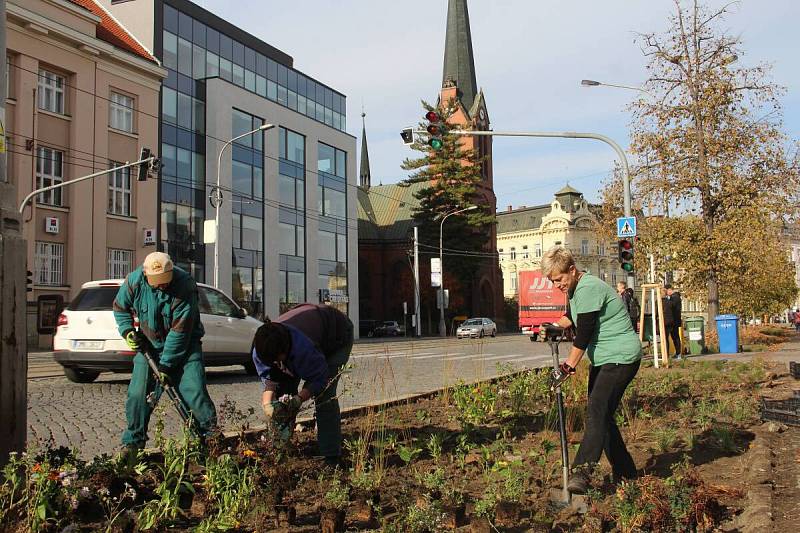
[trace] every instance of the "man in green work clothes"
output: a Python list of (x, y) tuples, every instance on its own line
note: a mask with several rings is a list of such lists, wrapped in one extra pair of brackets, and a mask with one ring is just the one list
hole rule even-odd
[(609, 285), (596, 277), (578, 270), (572, 253), (564, 247), (555, 247), (545, 253), (541, 261), (541, 270), (569, 299), (569, 312), (558, 321), (560, 327), (576, 326), (576, 334), (568, 358), (560, 366), (563, 378), (573, 374), (584, 353), (588, 356), (591, 366), (589, 372), (587, 418), (583, 437), (574, 461), (573, 472), (567, 487), (571, 493), (584, 494), (589, 488), (590, 474), (604, 452), (611, 465), (614, 482), (634, 478), (637, 474), (635, 463), (627, 449), (615, 421), (615, 412), (627, 388), (639, 369), (642, 351), (640, 341), (633, 328), (630, 316), (622, 301)]
[[(127, 429), (123, 432), (122, 441), (127, 448), (142, 448), (147, 440), (147, 430), (153, 407), (148, 401), (148, 395), (153, 393), (156, 400), (161, 392), (142, 352), (147, 341), (158, 356), (157, 364), (162, 377), (174, 385), (187, 406), (200, 433), (205, 434), (216, 425), (216, 410), (207, 390), (201, 343), (204, 332), (199, 313), (197, 284), (187, 272), (174, 266), (169, 256), (161, 252), (153, 252), (146, 257), (143, 265), (128, 275), (118, 292), (113, 303), (113, 311), (120, 333), (131, 349), (136, 351), (133, 370), (127, 394), (126, 409)], [(139, 330), (134, 329), (134, 316), (139, 320)]]

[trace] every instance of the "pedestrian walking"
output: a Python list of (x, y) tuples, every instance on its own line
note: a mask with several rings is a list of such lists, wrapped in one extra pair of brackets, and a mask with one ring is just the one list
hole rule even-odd
[[(330, 464), (338, 464), (341, 453), (341, 419), (340, 408), (336, 392), (340, 374), (349, 359), (353, 343), (353, 324), (345, 314), (330, 306), (306, 303), (298, 306), (272, 321), (267, 320), (256, 332), (253, 342), (252, 356), (257, 372), (263, 383), (262, 408), (269, 422), (280, 432), (286, 435), (290, 434), (302, 404), (313, 398), (315, 402), (315, 416), (317, 425), (319, 454)], [(301, 379), (304, 384), (298, 392)]]
[[(682, 346), (680, 334), (680, 330), (682, 326), (682, 302), (680, 293), (674, 290), (670, 284), (665, 284), (666, 304), (669, 308), (671, 317), (671, 325), (667, 328), (667, 332), (673, 342), (675, 349), (675, 359), (681, 360), (682, 356)], [(667, 313), (665, 308), (665, 318)]]
[(574, 257), (570, 251), (562, 247), (556, 247), (547, 251), (540, 262), (542, 271), (568, 298), (570, 311), (557, 322), (560, 327), (576, 326), (576, 336), (566, 361), (560, 365), (562, 374), (571, 376), (585, 353), (590, 361), (587, 415), (585, 430), (568, 483), (568, 491), (582, 495), (588, 490), (591, 472), (604, 452), (611, 465), (615, 482), (636, 477), (636, 466), (627, 449), (614, 419), (614, 414), (627, 387), (638, 371), (642, 353), (640, 341), (633, 329), (629, 314), (621, 299), (610, 286), (595, 276), (577, 270)]
[[(131, 451), (143, 448), (147, 440), (147, 431), (152, 410), (162, 391), (142, 352), (151, 347), (151, 354), (156, 355), (160, 377), (174, 386), (188, 409), (201, 437), (207, 435), (216, 425), (216, 411), (207, 389), (201, 342), (204, 332), (199, 313), (197, 285), (189, 273), (174, 265), (167, 253), (153, 252), (146, 257), (144, 263), (126, 277), (113, 302), (113, 313), (120, 333), (130, 348), (136, 352), (133, 361), (133, 369), (127, 393), (126, 410), (127, 427), (122, 436), (122, 443)], [(138, 331), (134, 326), (134, 319), (138, 319)]]
[(796, 310), (794, 314), (794, 323), (796, 330), (797, 333), (800, 333), (800, 311)]
[(626, 282), (622, 281), (617, 282), (617, 292), (624, 304), (632, 323), (634, 331), (638, 333), (641, 308), (632, 288), (628, 288)]

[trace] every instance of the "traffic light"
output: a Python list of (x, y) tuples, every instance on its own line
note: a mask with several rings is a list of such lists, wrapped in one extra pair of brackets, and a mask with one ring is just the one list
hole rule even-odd
[(428, 145), (434, 150), (440, 150), (443, 146), (443, 136), (445, 132), (445, 127), (441, 117), (436, 111), (428, 111), (424, 117), (429, 123), (426, 129), (429, 135)]
[(33, 282), (32, 278), (33, 274), (30, 270), (26, 270), (26, 292), (32, 292), (33, 290)]
[[(148, 161), (147, 163), (140, 163), (138, 167), (138, 174), (137, 181), (146, 181), (152, 163)], [(139, 160), (141, 161), (147, 159), (151, 158), (151, 150), (148, 148), (142, 148)]]
[(618, 245), (618, 255), (621, 268), (626, 272), (630, 273), (634, 271), (634, 252), (633, 241), (630, 239), (620, 239)]

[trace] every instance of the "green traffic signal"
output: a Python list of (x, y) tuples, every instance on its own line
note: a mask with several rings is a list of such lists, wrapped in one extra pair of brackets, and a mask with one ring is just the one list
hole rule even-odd
[(622, 265), (622, 269), (627, 272), (633, 272), (634, 268), (634, 265), (631, 263), (623, 263)]
[(434, 150), (440, 150), (443, 146), (443, 142), (441, 138), (434, 138), (430, 139), (429, 144)]

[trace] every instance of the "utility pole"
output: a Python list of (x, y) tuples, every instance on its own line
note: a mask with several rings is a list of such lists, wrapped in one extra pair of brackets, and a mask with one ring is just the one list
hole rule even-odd
[(420, 298), (419, 266), (418, 233), (418, 226), (414, 225), (413, 229), (414, 251), (414, 278), (415, 314), (415, 329), (417, 338), (421, 336)]
[[(27, 301), (25, 288), (27, 248), (22, 232), (21, 218), (16, 209), (16, 187), (9, 182), (6, 165), (7, 161), (5, 132), (6, 122), (5, 118), (6, 80), (8, 75), (5, 59), (0, 64), (0, 365), (0, 452), (0, 466), (5, 465), (10, 452), (22, 452), (25, 448), (27, 428), (27, 364), (26, 325)], [(6, 58), (6, 0), (0, 0), (0, 58)]]

